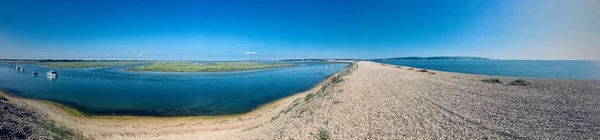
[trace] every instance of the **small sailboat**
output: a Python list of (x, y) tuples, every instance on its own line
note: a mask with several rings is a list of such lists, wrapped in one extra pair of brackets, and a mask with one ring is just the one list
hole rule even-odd
[(48, 72), (47, 71), (47, 76), (58, 76), (57, 72), (53, 70), (52, 70)]
[(38, 74), (38, 73), (34, 71), (30, 72), (33, 74), (31, 75), (37, 76)]
[(16, 65), (16, 70), (22, 72), (25, 70), (22, 66), (18, 65)]

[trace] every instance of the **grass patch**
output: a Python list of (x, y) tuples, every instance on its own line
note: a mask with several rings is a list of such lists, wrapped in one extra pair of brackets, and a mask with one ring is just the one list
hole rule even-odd
[(396, 68), (403, 68), (400, 66), (396, 66)]
[(72, 108), (69, 108), (65, 109), (66, 111), (76, 116), (89, 116), (84, 113), (76, 109)]
[(409, 68), (406, 70), (414, 70), (414, 68)]
[(41, 62), (36, 64), (43, 65), (53, 68), (87, 68), (104, 67), (108, 67), (123, 66), (132, 65), (141, 64), (141, 62), (122, 62), (119, 61), (115, 62)]
[(300, 99), (296, 99), (289, 107), (285, 109), (284, 113), (286, 113), (286, 114), (292, 110), (292, 109), (298, 105), (299, 105), (300, 102), (297, 101)]
[(531, 84), (531, 83), (526, 81), (522, 79), (518, 79), (518, 80), (513, 81), (509, 83), (509, 85), (520, 86), (526, 86)]
[(280, 63), (267, 63), (245, 62), (215, 62), (205, 63), (183, 62), (158, 62), (156, 63), (152, 63), (148, 65), (139, 67), (130, 68), (126, 70), (133, 71), (142, 71), (165, 72), (220, 72), (235, 71), (250, 70), (272, 68), (296, 66), (294, 64)]
[(417, 72), (428, 72), (428, 70), (424, 69), (420, 70), (417, 70)]
[(492, 78), (494, 79), (485, 79), (481, 80), (482, 82), (489, 83), (503, 83), (503, 82), (496, 78)]
[(1, 95), (0, 96), (0, 101), (8, 101), (8, 99)]
[(325, 84), (327, 85), (323, 85), (319, 90), (318, 93), (321, 93), (325, 91), (331, 84)]
[(300, 115), (301, 115), (309, 109), (304, 108), (300, 108), (298, 112), (298, 116), (296, 117), (300, 117)]
[(430, 74), (437, 74), (434, 72), (427, 72)]
[(87, 114), (85, 114), (85, 113), (78, 110), (74, 108), (61, 104), (50, 101), (43, 100), (39, 100), (37, 101), (43, 102), (54, 105), (63, 110), (73, 115), (78, 116), (91, 116)]
[(53, 123), (47, 122), (48, 123), (43, 123), (41, 127), (52, 132), (54, 135), (53, 134), (53, 139), (70, 139), (74, 135), (71, 131), (64, 127), (61, 127), (57, 126)]
[(327, 130), (323, 129), (319, 129), (318, 138), (320, 140), (328, 140), (330, 139), (329, 132)]
[(334, 105), (337, 104), (341, 103), (343, 102), (337, 100), (332, 102)]
[(306, 101), (308, 101), (313, 98), (316, 94), (312, 93), (310, 93), (306, 95), (304, 99)]

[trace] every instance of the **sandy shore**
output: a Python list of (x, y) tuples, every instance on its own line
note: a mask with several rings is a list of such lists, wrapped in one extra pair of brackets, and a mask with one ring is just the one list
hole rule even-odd
[[(572, 80), (524, 79), (531, 85), (525, 86), (516, 86), (507, 84), (516, 78), (471, 75), (434, 71), (434, 74), (370, 62), (358, 62), (358, 68), (354, 64), (347, 75), (338, 80), (327, 81), (334, 84), (323, 89), (319, 87), (277, 101), (244, 115), (217, 118), (195, 117), (162, 118), (148, 117), (83, 117), (73, 116), (55, 105), (41, 101), (9, 97), (11, 100), (43, 112), (45, 116), (59, 124), (78, 131), (91, 138), (98, 139), (273, 139), (315, 139), (319, 137), (328, 137), (334, 139), (483, 139), (487, 138), (514, 139), (600, 139), (600, 80)], [(498, 77), (503, 83), (485, 83), (480, 80)]]

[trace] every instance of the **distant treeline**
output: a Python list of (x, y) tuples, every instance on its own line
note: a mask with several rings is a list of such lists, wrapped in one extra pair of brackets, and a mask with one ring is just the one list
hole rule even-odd
[(134, 61), (138, 62), (137, 61), (143, 62), (144, 61), (150, 61), (148, 60), (88, 60), (70, 59), (0, 59), (0, 61), (12, 61), (29, 62), (117, 62), (127, 61), (129, 62)]
[(85, 60), (69, 59), (45, 59), (43, 60), (37, 60), (37, 62), (112, 62), (129, 61), (140, 61), (138, 60)]

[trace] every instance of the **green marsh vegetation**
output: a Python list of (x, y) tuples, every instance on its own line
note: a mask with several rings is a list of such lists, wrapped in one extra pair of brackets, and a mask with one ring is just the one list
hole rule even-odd
[(149, 61), (124, 60), (74, 60), (58, 59), (56, 60), (52, 59), (49, 59), (45, 60), (0, 60), (0, 62), (7, 63), (13, 65), (29, 64), (38, 65), (42, 65), (53, 68), (86, 68), (105, 67), (124, 66), (140, 64), (144, 63)]
[(126, 69), (132, 71), (142, 71), (165, 72), (222, 72), (235, 71), (250, 70), (271, 68), (288, 67), (295, 66), (294, 64), (282, 63), (269, 63), (247, 62), (208, 62), (204, 63), (186, 62), (157, 62), (153, 63), (148, 64), (150, 65)]
[(102, 61), (86, 61), (84, 62), (44, 62), (34, 63), (36, 64), (43, 65), (54, 68), (86, 68), (105, 67), (123, 66), (140, 64), (143, 62), (123, 61), (106, 62)]

